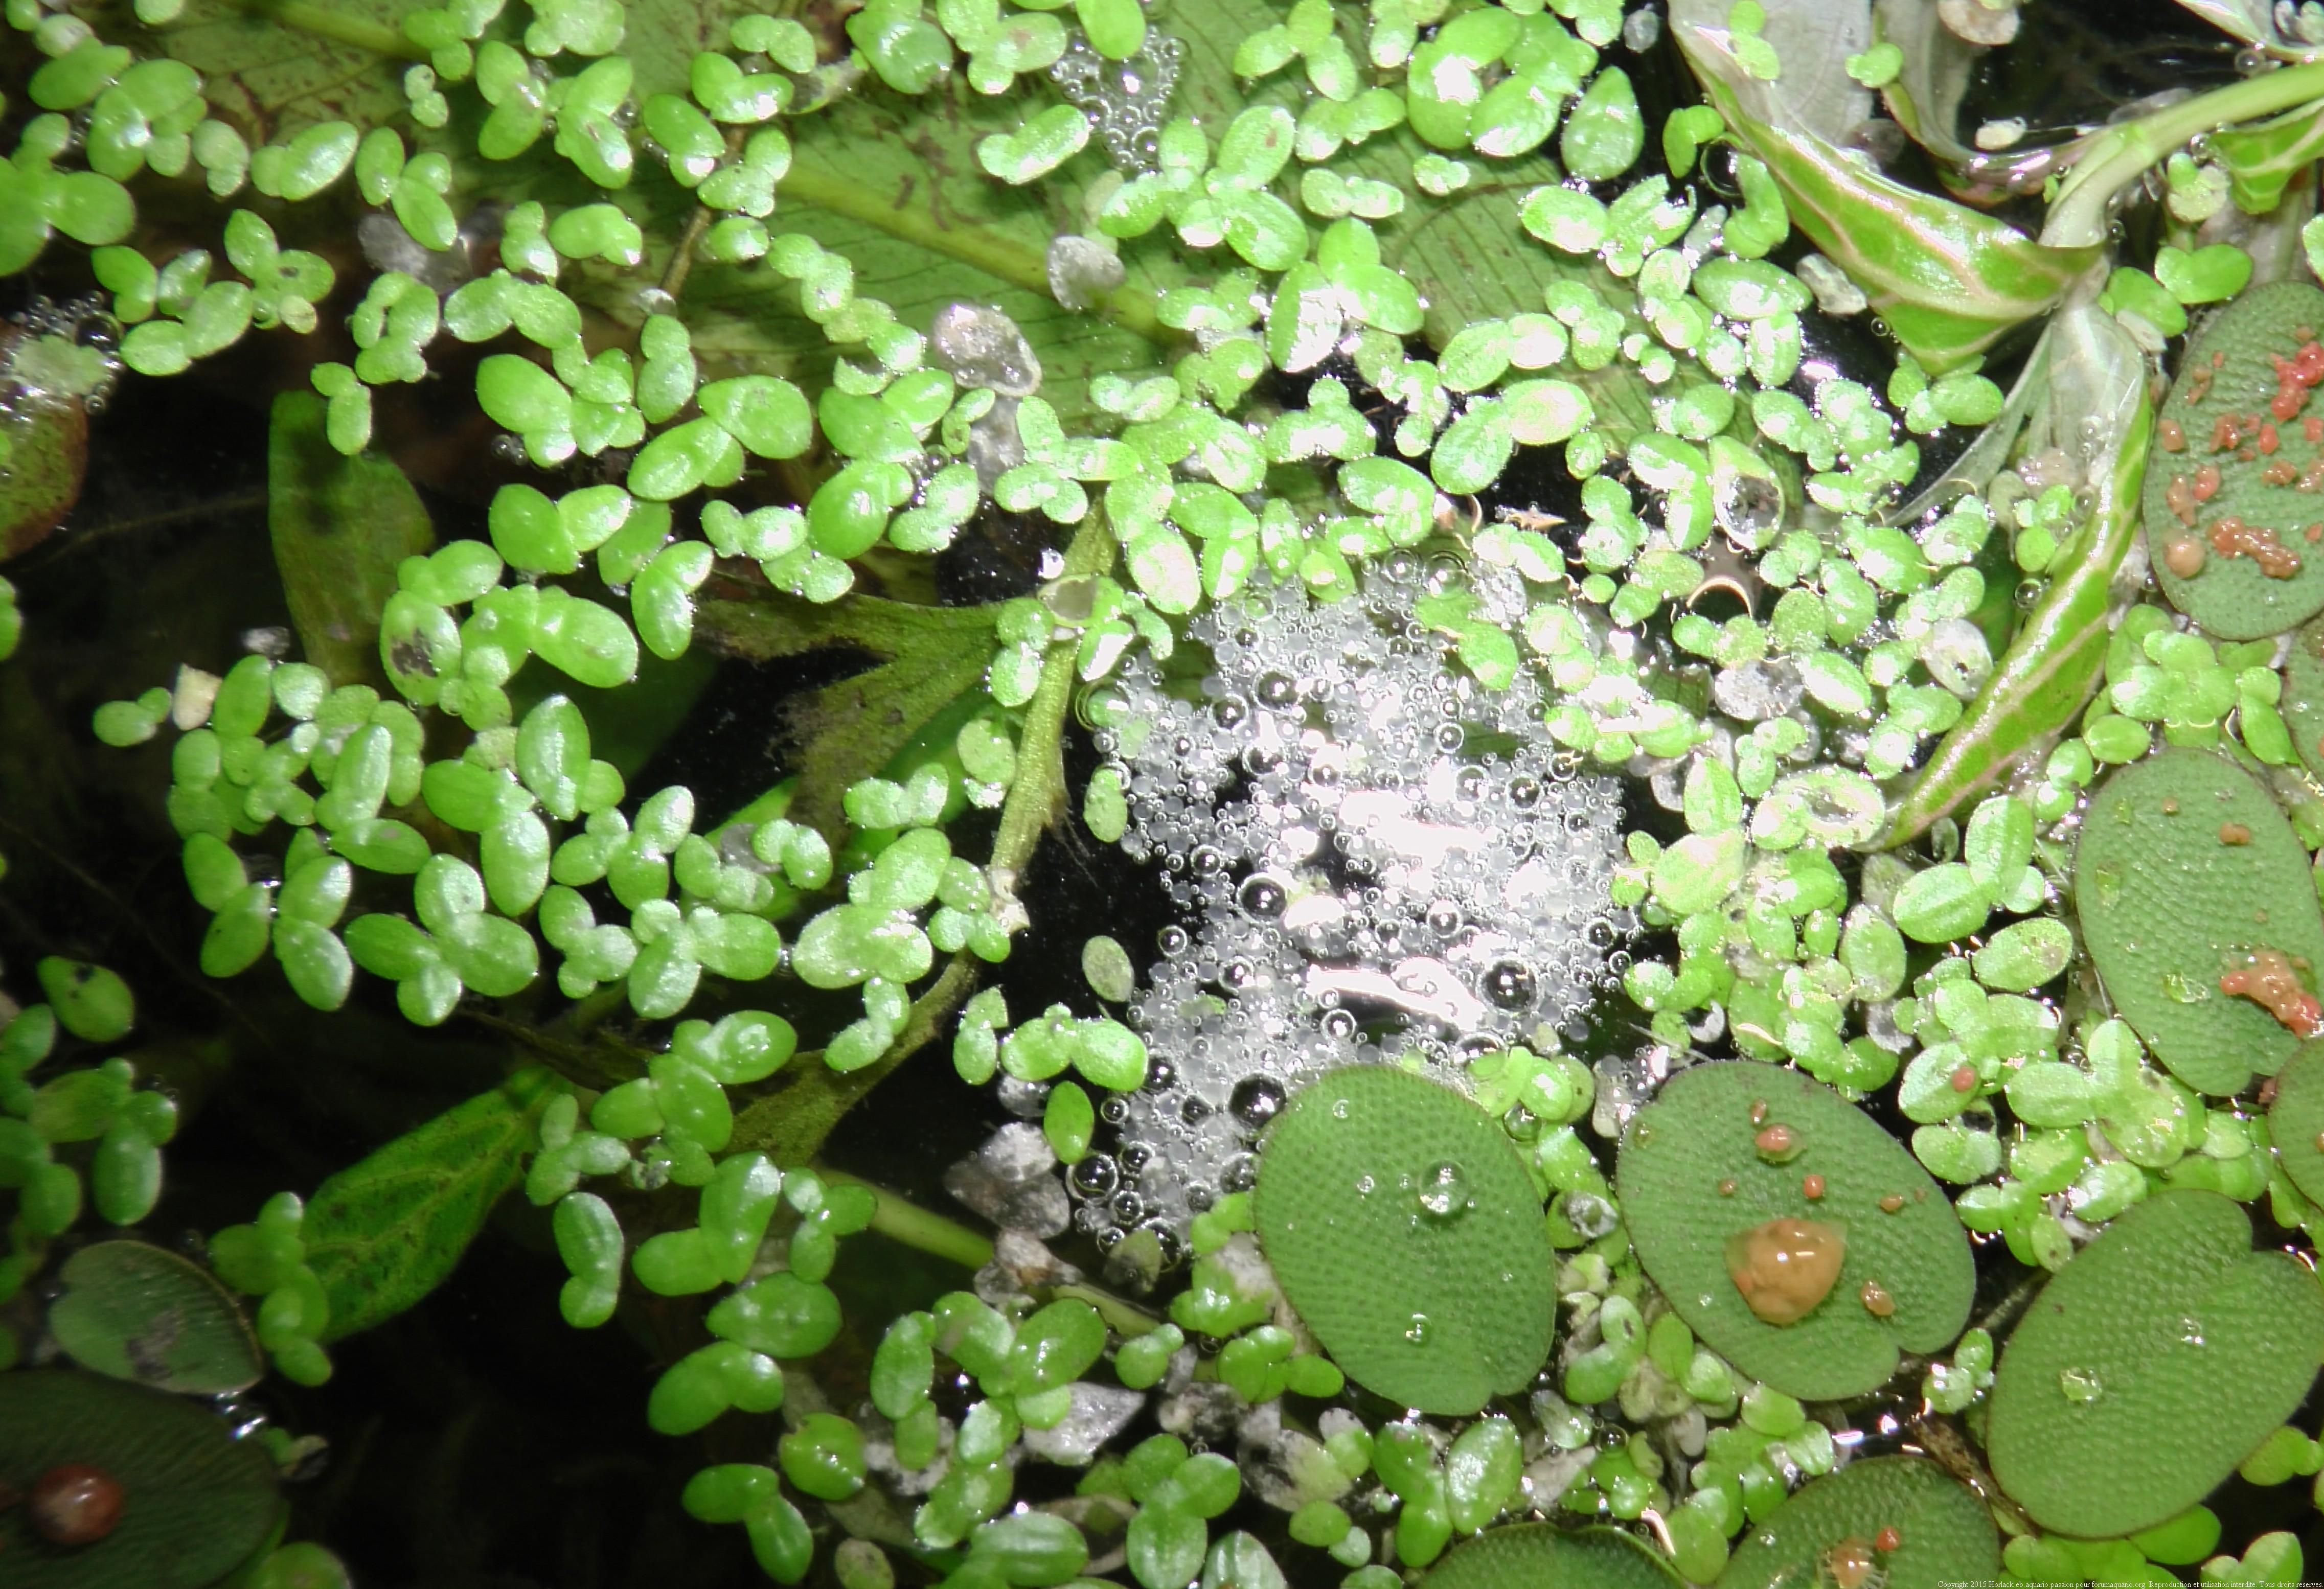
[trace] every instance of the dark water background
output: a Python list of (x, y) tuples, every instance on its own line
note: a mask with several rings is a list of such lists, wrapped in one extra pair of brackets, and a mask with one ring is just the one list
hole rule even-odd
[[(21, 996), (42, 953), (92, 958), (127, 975), (141, 1001), (134, 1059), (180, 1095), (186, 1127), (167, 1151), (168, 1188), (144, 1234), (169, 1242), (246, 1219), (275, 1190), (306, 1189), (389, 1137), (493, 1083), (509, 1059), (498, 1038), (458, 1018), (435, 1032), (410, 1028), (377, 979), (362, 977), (347, 1009), (323, 1016), (291, 997), (271, 961), (227, 984), (203, 978), (193, 963), (206, 919), (187, 896), (162, 806), (171, 734), (125, 753), (96, 745), (87, 725), (97, 703), (168, 682), (180, 660), (223, 672), (252, 628), (287, 624), (263, 518), (266, 400), (312, 359), (346, 356), (335, 301), (306, 348), (270, 333), (176, 381), (128, 382), (93, 428), (88, 489), (67, 531), (5, 570), (20, 587), (26, 639), (0, 678), (0, 961)], [(767, 1461), (778, 1420), (729, 1415), (697, 1437), (665, 1440), (644, 1428), (644, 1398), (660, 1367), (701, 1342), (698, 1303), (631, 1294), (616, 1321), (591, 1333), (567, 1328), (555, 1304), (564, 1276), (543, 1212), (511, 1197), (450, 1282), (408, 1316), (336, 1346), (337, 1377), (315, 1391), (269, 1379), (247, 1405), (330, 1445), (316, 1476), (294, 1487), (295, 1532), (339, 1550), (364, 1589), (636, 1589), (763, 1584), (738, 1529), (696, 1525), (676, 1504), (685, 1480), (707, 1461)], [(2233, 77), (2232, 51), (2167, 0), (2068, 8), (2035, 2), (2024, 46), (2001, 56), (1978, 87), (1974, 111), (2044, 124), (2100, 119), (2108, 106), (2174, 84), (2207, 86)], [(683, 781), (708, 821), (757, 794), (791, 768), (785, 699), (835, 672), (702, 660), (662, 670), (632, 696), (675, 729), (629, 784), (637, 793)], [(1084, 997), (1079, 945), (1105, 932), (1145, 959), (1168, 916), (1155, 882), (1078, 831), (1042, 849), (1025, 889), (1035, 923), (998, 975), (1016, 1012)], [(922, 1053), (840, 1128), (826, 1159), (944, 1208), (940, 1173), (1006, 1117), (988, 1093), (957, 1081), (940, 1042)], [(423, 487), (441, 537), (484, 535), (483, 510), (503, 466), (475, 467), (485, 439), (457, 351), (439, 342), (445, 369), (423, 389), (383, 393), (380, 435)], [(853, 1329), (816, 1367), (842, 1409), (860, 1400), (870, 1349), (890, 1316), (968, 1283), (966, 1272), (866, 1235), (844, 1244), (835, 1277)], [(987, 520), (938, 575), (953, 598), (984, 600), (1024, 589), (1039, 545), (1026, 525)], [(2266, 1493), (2233, 1481), (2218, 1499), (2231, 1543), (2268, 1527), (2297, 1527), (2323, 1566), (2324, 1533), (2301, 1480)], [(1248, 1502), (1227, 1520), (1275, 1540), (1295, 1584), (1336, 1584), (1342, 1569), (1282, 1538), (1280, 1518)], [(1499, 489), (1525, 505), (1554, 505), (1572, 490), (1553, 454), (1521, 460)], [(1877, 386), (1888, 354), (1869, 335), (1833, 326), (1819, 346)], [(1665, 49), (1635, 68), (1652, 124), (1685, 90)], [(1636, 1042), (1640, 1021), (1615, 995), (1601, 1012), (1593, 1044)], [(5, 284), (0, 312), (22, 308), (34, 289), (66, 298), (84, 285), (63, 277)], [(2023, 1276), (1997, 1243), (1982, 1257), (1988, 1299)], [(1019, 1493), (1039, 1497), (1056, 1474), (1027, 1467)], [(1062, 1254), (1094, 1272), (1098, 1255), (1066, 1238)], [(1648, 827), (1672, 820), (1640, 800), (1632, 816)], [(1077, 733), (1068, 756), (1085, 773), (1093, 754)], [(2312, 1430), (2324, 1400), (2297, 1419)]]

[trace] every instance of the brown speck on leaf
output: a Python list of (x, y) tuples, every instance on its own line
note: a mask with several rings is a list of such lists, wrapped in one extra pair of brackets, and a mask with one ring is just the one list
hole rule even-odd
[(2218, 841), (2224, 845), (2237, 847), (2247, 846), (2252, 840), (2252, 832), (2247, 825), (2233, 822), (2221, 823), (2218, 832)]
[(1803, 1177), (1802, 1189), (1803, 1197), (1810, 1200), (1819, 1200), (1825, 1195), (1825, 1180), (1821, 1174), (1811, 1173)]
[(1896, 1527), (1891, 1525), (1881, 1529), (1876, 1537), (1875, 1547), (1877, 1551), (1884, 1553), (1892, 1553), (1900, 1548), (1903, 1543), (1901, 1532)]
[(1868, 1312), (1877, 1318), (1891, 1318), (1896, 1309), (1894, 1297), (1877, 1281), (1867, 1280), (1859, 1290), (1859, 1300)]
[(1904, 1206), (1905, 1200), (1902, 1194), (1892, 1193), (1884, 1196), (1878, 1199), (1878, 1206), (1882, 1211), (1892, 1214), (1898, 1212)]
[(1738, 1182), (1734, 1177), (1720, 1179), (1716, 1187), (1718, 1194), (1722, 1197), (1729, 1197), (1734, 1195), (1738, 1188)]

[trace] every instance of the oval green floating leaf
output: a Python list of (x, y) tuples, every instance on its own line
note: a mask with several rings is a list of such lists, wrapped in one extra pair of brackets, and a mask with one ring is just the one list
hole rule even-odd
[(2303, 435), (2313, 384), (2278, 372), (2293, 367), (2324, 325), (2324, 289), (2286, 280), (2255, 288), (2220, 312), (2195, 336), (2157, 420), (2161, 444), (2145, 478), (2144, 509), (2156, 577), (2171, 602), (2211, 633), (2234, 640), (2278, 634), (2324, 611), (2324, 547), (2307, 533), (2324, 519), (2312, 492), (2298, 486), (2319, 451)]
[[(1941, 1584), (2000, 1578), (2001, 1557), (1995, 1528), (1984, 1502), (1932, 1462), (1914, 1456), (1886, 1456), (1860, 1461), (1805, 1486), (1781, 1505), (1759, 1528), (1748, 1529), (1717, 1582), (1717, 1589), (1789, 1589), (1790, 1585), (1849, 1581), (1842, 1575), (1850, 1545), (1861, 1547), (1882, 1574), (1884, 1589), (1935, 1589)], [(1887, 1552), (1872, 1550), (1881, 1533), (1895, 1529), (1899, 1547)]]
[(2295, 1186), (2311, 1199), (2324, 1203), (2324, 1043), (2308, 1042), (2278, 1073), (2275, 1097), (2269, 1111), (2270, 1130), (2278, 1160)]
[[(1976, 1277), (1969, 1243), (1947, 1198), (1894, 1136), (1831, 1088), (1792, 1070), (1753, 1061), (1701, 1064), (1675, 1075), (1630, 1124), (1616, 1171), (1620, 1199), (1642, 1265), (1702, 1341), (1746, 1373), (1796, 1398), (1835, 1401), (1873, 1390), (1893, 1375), (1900, 1352), (1936, 1352), (1960, 1333), (1972, 1302)], [(1821, 1297), (1794, 1296), (1807, 1309), (1792, 1323), (1775, 1324), (1754, 1310), (1729, 1270), (1729, 1248), (1779, 1221), (1806, 1222), (1840, 1233), (1839, 1269)], [(1762, 1307), (1774, 1313), (1775, 1299), (1762, 1292)]]
[(51, 1306), (47, 1323), (73, 1360), (101, 1373), (182, 1394), (217, 1395), (245, 1389), (262, 1378), (264, 1366), (250, 1327), (230, 1293), (204, 1269), (172, 1253), (144, 1243), (123, 1240), (97, 1243), (76, 1252), (60, 1271), (66, 1291)]
[(86, 1464), (104, 1471), (122, 1486), (124, 1502), (118, 1525), (102, 1540), (65, 1551), (51, 1546), (32, 1533), (24, 1505), (0, 1511), (0, 1551), (10, 1589), (197, 1589), (217, 1583), (257, 1551), (275, 1526), (282, 1508), (272, 1465), (258, 1440), (235, 1441), (226, 1422), (200, 1403), (94, 1374), (53, 1369), (0, 1373), (0, 1473), (28, 1478), (61, 1465)]
[(1572, 1532), (1548, 1524), (1525, 1524), (1489, 1529), (1449, 1554), (1425, 1579), (1425, 1589), (1674, 1589), (1682, 1582), (1662, 1558), (1633, 1537), (1612, 1529), (1592, 1528)]
[(2167, 1190), (2126, 1210), (2048, 1283), (2005, 1347), (1993, 1392), (1987, 1447), (1996, 1480), (2040, 1525), (2061, 1533), (2102, 1539), (2152, 1527), (2186, 1511), (2222, 1481), (2304, 1400), (2324, 1353), (2324, 1288), (2296, 1261), (2282, 1252), (2252, 1252), (2250, 1222), (2233, 1201), (2211, 1191)]
[[(2314, 978), (2324, 966), (2324, 924), (2304, 850), (2271, 794), (2231, 762), (2205, 749), (2172, 749), (2113, 775), (2098, 791), (2086, 815), (2076, 860), (2075, 890), (2083, 937), (2112, 1004), (2168, 1069), (2190, 1087), (2218, 1097), (2240, 1091), (2254, 1070), (2272, 1076), (2290, 1058), (2313, 1016)], [(2252, 996), (2268, 997), (2280, 1015)]]
[(2296, 636), (2284, 667), (2281, 712), (2300, 760), (2314, 776), (2324, 778), (2324, 620), (2307, 624)]
[(1417, 1076), (1376, 1065), (1334, 1070), (1301, 1090), (1271, 1130), (1262, 1153), (1254, 1204), (1262, 1246), (1290, 1300), (1350, 1378), (1397, 1403), (1439, 1414), (1465, 1414), (1528, 1384), (1548, 1354), (1554, 1323), (1555, 1261), (1534, 1188), (1515, 1147), (1494, 1120), (1460, 1095)]

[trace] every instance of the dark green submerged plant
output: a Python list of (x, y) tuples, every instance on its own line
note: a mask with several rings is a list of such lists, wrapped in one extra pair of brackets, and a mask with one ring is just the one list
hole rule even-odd
[[(69, 526), (99, 399), (300, 338), (269, 417), (265, 522), (289, 626), (95, 708), (97, 740), (168, 748), (149, 789), (206, 928), (161, 951), (369, 1032), (380, 1017), (464, 1032), (462, 1102), (261, 1203), (180, 1257), (152, 1241), (171, 1139), (208, 1091), (174, 1048), (217, 1028), (149, 1012), (39, 897), (17, 904), (29, 964), (1, 1042), (1, 1569), (42, 1584), (328, 1584), (348, 1575), (321, 1542), (281, 1543), (311, 1442), (217, 1419), (185, 1398), (329, 1379), (333, 1349), (441, 1287), (505, 1198), (563, 1260), (566, 1324), (628, 1327), (656, 1366), (644, 1422), (704, 1453), (682, 1499), (782, 1582), (1185, 1584), (1812, 1584), (2299, 1579), (2293, 1532), (2223, 1538), (2213, 1491), (2314, 1474), (2320, 1447), (2297, 1419), (2324, 1345), (2324, 1290), (2252, 1226), (2310, 1254), (2318, 1206), (2319, 786), (2318, 508), (2324, 10), (2193, 5), (2249, 52), (2238, 79), (2032, 152), (1958, 123), (1978, 54), (2020, 26), (2006, 5), (1417, 1), (816, 7), (171, 3), (74, 9), (13, 0), (0, 266), (51, 291), (5, 344), (0, 527), (12, 553)], [(870, 663), (801, 697), (791, 775), (717, 808), (643, 777), (706, 657)], [(1018, 1116), (946, 1180), (994, 1239), (823, 1162), (835, 1128), (934, 1043)], [(1023, 1006), (1037, 858), (1060, 831), (1159, 856), (1188, 919), (1155, 964), (1093, 937), (1071, 1002)], [(1577, 804), (1640, 794), (1618, 851), (1566, 843), (1578, 914), (1529, 918), (1524, 861), (1476, 859), (1543, 798), (1538, 767)], [(474, 447), (436, 482), (502, 472), (469, 535), (411, 484), (410, 414), (456, 408)], [(977, 1273), (851, 1316), (840, 1243), (899, 1242)], [(936, 602), (968, 553), (1014, 540), (1029, 565), (1001, 601)], [(1867, 385), (1817, 351), (1826, 327), (1870, 312), (1895, 337)], [(2039, 227), (1883, 174), (1878, 128), (1903, 128), (1957, 189)], [(1544, 990), (1565, 973), (1647, 1041), (1610, 1040)], [(1307, 834), (1229, 866), (1210, 822)], [(42, 631), (0, 583), (0, 657)], [(27, 876), (63, 876), (14, 818)], [(1655, 106), (1674, 69), (1703, 102)]]

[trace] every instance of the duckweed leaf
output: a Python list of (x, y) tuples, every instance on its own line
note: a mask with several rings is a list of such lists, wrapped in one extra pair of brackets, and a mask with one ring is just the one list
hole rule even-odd
[(2279, 1162), (2296, 1187), (2312, 1199), (2324, 1202), (2324, 1043), (2307, 1042), (2278, 1073), (2275, 1098), (2269, 1112), (2270, 1129)]
[(1445, 1415), (1476, 1411), (1491, 1395), (1513, 1393), (1529, 1382), (1547, 1355), (1554, 1317), (1554, 1261), (1532, 1183), (1516, 1150), (1495, 1121), (1461, 1096), (1419, 1077), (1381, 1067), (1355, 1066), (1331, 1072), (1300, 1091), (1271, 1130), (1262, 1153), (1254, 1204), (1261, 1243), (1286, 1295), (1350, 1378), (1397, 1403)]
[(2127, 1210), (2052, 1279), (2007, 1343), (1996, 1371), (1987, 1445), (1993, 1473), (2006, 1492), (2044, 1528), (2085, 1538), (2108, 1538), (2154, 1526), (2185, 1511), (2230, 1474), (2304, 1399), (2324, 1353), (2324, 1290), (2303, 1266), (2282, 1252), (2252, 1252), (2250, 1222), (2232, 1200), (2209, 1191), (2163, 1190)]
[(1425, 1577), (1425, 1589), (1531, 1589), (1554, 1583), (1560, 1589), (1674, 1589), (1681, 1581), (1655, 1553), (1629, 1535), (1612, 1529), (1587, 1529), (1572, 1532), (1546, 1524), (1524, 1524), (1489, 1529), (1451, 1553)]
[(1923, 1458), (1899, 1456), (1860, 1461), (1804, 1487), (1785, 1502), (1761, 1526), (1748, 1530), (1717, 1582), (1717, 1589), (1776, 1589), (1780, 1585), (1842, 1580), (1833, 1553), (1848, 1540), (1869, 1547), (1885, 1529), (1895, 1529), (1902, 1544), (1876, 1557), (1886, 1589), (1932, 1589), (1963, 1580), (1998, 1579), (2002, 1559), (1994, 1525), (1984, 1502), (1933, 1463)]
[(125, 1501), (117, 1527), (97, 1543), (62, 1551), (33, 1534), (25, 1505), (0, 1511), (0, 1553), (11, 1589), (197, 1589), (217, 1583), (254, 1552), (275, 1527), (282, 1508), (272, 1462), (262, 1441), (234, 1439), (229, 1424), (202, 1403), (94, 1374), (35, 1368), (0, 1374), (0, 1472), (29, 1478), (64, 1463), (97, 1466), (122, 1484)]
[(47, 1323), (68, 1355), (84, 1366), (111, 1376), (182, 1394), (212, 1396), (246, 1389), (260, 1378), (265, 1369), (250, 1327), (231, 1294), (205, 1270), (171, 1252), (141, 1242), (119, 1240), (97, 1243), (75, 1253), (60, 1272), (66, 1290), (50, 1309)]
[[(2221, 978), (2244, 970), (2255, 951), (2273, 951), (2307, 987), (2324, 963), (2324, 926), (2303, 849), (2273, 798), (2232, 763), (2208, 750), (2175, 748), (2113, 775), (2093, 797), (2076, 859), (2075, 889), (2083, 937), (2114, 1006), (2172, 1072), (2196, 1089), (2221, 1097), (2240, 1090), (2253, 1071), (2273, 1075), (2292, 1055), (2301, 1036), (2254, 998), (2223, 992)], [(2300, 1011), (2284, 1004), (2285, 1019), (2301, 1020)]]
[(303, 1231), (308, 1258), (330, 1303), (326, 1341), (373, 1327), (416, 1304), (447, 1277), (480, 1229), (495, 1201), (519, 1179), (519, 1156), (534, 1146), (531, 1122), (550, 1094), (546, 1071), (521, 1071), (504, 1085), (453, 1107), (322, 1182), (308, 1204)]
[[(1935, 1352), (1955, 1337), (1967, 1319), (1976, 1280), (1968, 1241), (1947, 1198), (1890, 1133), (1831, 1088), (1791, 1069), (1745, 1061), (1698, 1065), (1678, 1074), (1633, 1121), (1622, 1145), (1616, 1181), (1639, 1260), (1682, 1318), (1705, 1343), (1753, 1378), (1803, 1399), (1840, 1399), (1872, 1390), (1894, 1373), (1899, 1352)], [(1753, 1311), (1728, 1271), (1727, 1244), (1773, 1219), (1836, 1226), (1846, 1243), (1837, 1275), (1822, 1300), (1793, 1324), (1774, 1325)], [(1776, 1125), (1790, 1128), (1796, 1154), (1773, 1162), (1756, 1140)], [(1867, 1305), (1868, 1285), (1885, 1292), (1893, 1312), (1877, 1317)]]
[(2272, 635), (2303, 622), (2324, 608), (2324, 506), (2314, 494), (2324, 475), (2324, 446), (2306, 436), (2310, 391), (2324, 372), (2324, 348), (2316, 338), (2324, 323), (2324, 289), (2288, 280), (2254, 289), (2210, 320), (2192, 341), (2158, 419), (2160, 452), (2146, 477), (2143, 506), (2157, 579), (2172, 602), (2207, 629), (2230, 640)]

